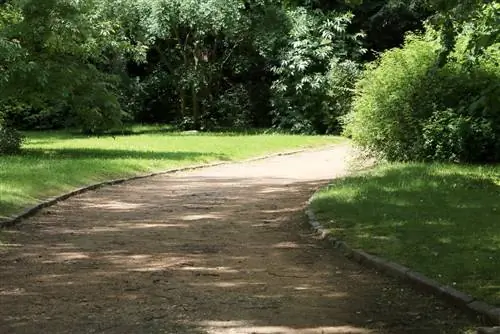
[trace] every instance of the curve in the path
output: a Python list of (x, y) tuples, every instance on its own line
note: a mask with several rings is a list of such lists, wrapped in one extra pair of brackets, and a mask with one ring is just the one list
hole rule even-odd
[(80, 195), (46, 209), (16, 228), (6, 231), (10, 244), (0, 258), (0, 333), (285, 333), (458, 333), (470, 321), (430, 296), (423, 296), (389, 278), (382, 277), (339, 256), (314, 239), (304, 221), (303, 209), (305, 202), (315, 189), (332, 178), (346, 173), (345, 159), (350, 152), (346, 145), (332, 149), (314, 151), (250, 163), (229, 165), (129, 182)]

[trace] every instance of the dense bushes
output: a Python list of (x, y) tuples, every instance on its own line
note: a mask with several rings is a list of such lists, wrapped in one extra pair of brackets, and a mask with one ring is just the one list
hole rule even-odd
[[(350, 135), (356, 142), (370, 151), (390, 160), (432, 160), (464, 162), (500, 161), (500, 69), (495, 62), (494, 46), (472, 64), (464, 55), (464, 50), (458, 47), (443, 67), (437, 66), (441, 49), (438, 39), (430, 32), (423, 36), (409, 36), (403, 48), (391, 50), (383, 54), (377, 62), (369, 65), (362, 78), (357, 85), (353, 111), (347, 118), (346, 134)], [(466, 39), (465, 35), (460, 39)]]
[(273, 71), (278, 78), (273, 82), (271, 99), (272, 105), (273, 123), (276, 128), (299, 133), (340, 133), (339, 118), (347, 112), (351, 98), (350, 89), (355, 81), (358, 71), (358, 66), (355, 61), (364, 51), (360, 43), (361, 34), (349, 34), (347, 28), (352, 18), (350, 14), (340, 14), (332, 12), (328, 15), (310, 12), (301, 8), (289, 12), (292, 25), (288, 45), (281, 50), (278, 66), (273, 67)]
[[(498, 160), (498, 70), (493, 45), (498, 42), (500, 29), (496, 23), (500, 4), (475, 0), (462, 7), (458, 1), (415, 1), (415, 7), (394, 0), (360, 1), (256, 0), (97, 0), (87, 1), (65, 0), (13, 0), (0, 3), (0, 116), (10, 127), (22, 129), (78, 127), (87, 133), (98, 133), (127, 121), (169, 123), (184, 129), (208, 130), (222, 128), (270, 127), (300, 133), (340, 133), (343, 122), (347, 125), (345, 132), (366, 148), (392, 160), (412, 160), (491, 161)], [(399, 44), (404, 30), (420, 27), (429, 14), (436, 33), (409, 37), (403, 48), (387, 51), (361, 75), (361, 63), (386, 47)], [(353, 89), (359, 77), (355, 100), (353, 105)], [(367, 35), (359, 31), (362, 26), (367, 29)]]
[(11, 154), (18, 153), (21, 147), (23, 141), (23, 137), (20, 132), (10, 127), (7, 127), (0, 125), (0, 154)]
[(268, 126), (303, 133), (339, 133), (338, 116), (344, 114), (350, 99), (349, 93), (358, 70), (356, 63), (360, 48), (360, 34), (347, 32), (353, 15), (344, 12), (313, 10), (309, 7), (289, 6), (277, 0), (211, 0), (202, 2), (193, 0), (97, 0), (83, 2), (70, 0), (47, 0), (42, 3), (32, 0), (0, 3), (0, 68), (6, 69), (0, 81), (0, 104), (5, 105), (13, 101), (22, 106), (2, 113), (11, 125), (21, 129), (78, 127), (87, 133), (96, 133), (126, 121), (171, 123), (183, 129), (209, 130), (214, 128)]

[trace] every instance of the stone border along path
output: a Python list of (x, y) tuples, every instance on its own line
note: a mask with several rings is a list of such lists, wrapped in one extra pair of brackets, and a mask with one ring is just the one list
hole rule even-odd
[(316, 239), (304, 216), (305, 203), (315, 190), (349, 171), (345, 160), (350, 154), (349, 146), (339, 145), (332, 148), (316, 150), (251, 162), (229, 164), (129, 181), (76, 195), (43, 209), (12, 228), (2, 230), (3, 245), (0, 250), (0, 333), (91, 333), (254, 334), (413, 333), (462, 333), (464, 329), (478, 326), (471, 319), (430, 294), (420, 293), (400, 281), (359, 265), (332, 251), (328, 245)]
[[(347, 243), (333, 236), (333, 234), (322, 226), (316, 218), (310, 205), (314, 198), (315, 194), (313, 194), (308, 201), (308, 206), (306, 210), (306, 214), (312, 227), (322, 238), (327, 240), (346, 257), (364, 266), (375, 269), (392, 277), (409, 282), (416, 287), (429, 292), (449, 302), (453, 305), (470, 312), (495, 325), (500, 325), (500, 308), (493, 306), (475, 298), (465, 293), (431, 279), (420, 273), (394, 262), (389, 261), (381, 257), (366, 253), (365, 251), (351, 248)], [(490, 332), (483, 333), (496, 333), (500, 334), (500, 327), (493, 327)]]

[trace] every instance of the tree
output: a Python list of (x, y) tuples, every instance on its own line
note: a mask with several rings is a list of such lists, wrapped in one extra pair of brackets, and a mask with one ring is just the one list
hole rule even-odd
[(121, 111), (117, 92), (118, 80), (114, 71), (123, 54), (132, 50), (130, 45), (109, 9), (121, 5), (121, 0), (99, 1), (53, 0), (38, 1), (30, 0), (13, 0), (0, 6), (0, 66), (2, 73), (0, 84), (0, 103), (3, 107), (1, 113), (4, 119), (9, 112), (23, 110), (34, 112), (52, 113), (57, 112), (63, 117), (85, 130), (95, 131), (120, 123)]
[[(330, 133), (339, 131), (339, 117), (348, 111), (336, 108), (337, 104), (345, 107), (347, 103), (339, 101), (346, 98), (345, 94), (338, 94), (339, 91), (349, 90), (350, 84), (354, 82), (357, 69), (356, 61), (364, 51), (361, 45), (362, 33), (353, 34), (349, 33), (347, 28), (352, 18), (352, 14), (342, 14), (331, 12), (326, 14), (318, 10), (313, 12), (302, 7), (289, 11), (292, 24), (288, 46), (282, 50), (279, 59), (280, 63), (272, 69), (277, 76), (273, 84), (273, 92), (272, 96), (274, 123), (277, 128), (303, 133)], [(347, 76), (350, 80), (341, 80)]]
[(463, 33), (469, 33), (469, 39), (468, 48), (470, 57), (472, 58), (483, 53), (488, 47), (500, 41), (500, 2), (497, 0), (391, 0), (393, 4), (402, 5), (409, 7), (422, 7), (430, 9), (434, 14), (430, 19), (430, 23), (441, 32), (442, 51), (437, 64), (442, 67), (446, 62), (448, 57), (454, 48), (457, 37)]
[(244, 2), (237, 0), (213, 0), (206, 2), (190, 0), (157, 1), (139, 1), (136, 6), (141, 15), (142, 28), (145, 42), (148, 46), (148, 63), (138, 74), (143, 92), (143, 107), (157, 109), (163, 114), (155, 117), (164, 117), (178, 120), (184, 128), (202, 129), (223, 123), (244, 122), (243, 118), (252, 118), (247, 114), (252, 107), (249, 101), (254, 96), (262, 96), (263, 86), (259, 92), (255, 92), (256, 85), (252, 83), (268, 76), (266, 68), (275, 56), (277, 48), (284, 39), (287, 19), (280, 7), (271, 0)]

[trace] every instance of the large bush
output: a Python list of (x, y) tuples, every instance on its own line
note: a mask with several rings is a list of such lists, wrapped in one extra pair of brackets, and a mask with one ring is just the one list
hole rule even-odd
[(23, 140), (22, 134), (13, 128), (0, 125), (0, 155), (5, 154), (12, 154), (17, 153), (20, 151)]
[[(440, 53), (440, 42), (430, 31), (424, 36), (410, 36), (403, 47), (385, 52), (378, 61), (369, 65), (358, 84), (352, 113), (346, 119), (346, 134), (353, 137), (354, 141), (370, 151), (386, 159), (402, 161), (415, 160), (430, 160), (464, 162), (500, 161), (500, 71), (495, 55), (495, 45), (473, 61), (464, 56), (465, 49), (457, 48), (443, 67), (437, 66)], [(462, 36), (457, 45), (463, 44), (467, 36)]]

